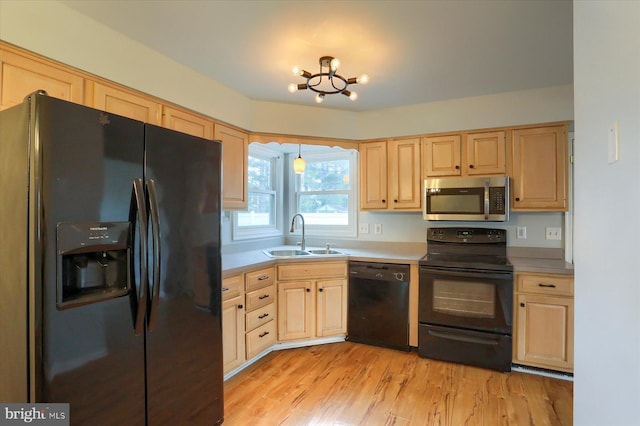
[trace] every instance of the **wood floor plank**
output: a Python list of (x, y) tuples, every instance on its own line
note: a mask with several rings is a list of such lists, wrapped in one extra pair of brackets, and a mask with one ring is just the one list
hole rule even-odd
[(299, 425), (386, 425), (437, 426), (480, 425), (484, 426), (505, 425), (572, 425), (573, 382), (516, 372), (505, 373), (421, 358), (415, 352), (411, 353), (347, 342), (273, 352), (225, 382), (225, 425), (258, 426)]

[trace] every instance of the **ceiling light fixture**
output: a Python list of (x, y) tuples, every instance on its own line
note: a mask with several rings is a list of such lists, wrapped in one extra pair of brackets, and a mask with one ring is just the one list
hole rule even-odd
[(317, 93), (315, 99), (316, 103), (322, 103), (326, 95), (331, 94), (343, 94), (353, 101), (357, 100), (358, 94), (354, 91), (347, 90), (348, 86), (352, 84), (367, 84), (369, 80), (368, 74), (363, 74), (359, 77), (346, 78), (336, 73), (340, 63), (339, 59), (329, 56), (324, 56), (319, 59), (320, 69), (319, 73), (313, 74), (296, 66), (293, 67), (293, 74), (307, 79), (306, 83), (290, 83), (288, 87), (289, 92), (293, 93), (299, 90), (309, 89)]
[(299, 145), (299, 153), (298, 157), (294, 160), (293, 164), (294, 170), (295, 173), (300, 174), (304, 173), (306, 166), (306, 161), (302, 158), (300, 153), (301, 147), (301, 145)]

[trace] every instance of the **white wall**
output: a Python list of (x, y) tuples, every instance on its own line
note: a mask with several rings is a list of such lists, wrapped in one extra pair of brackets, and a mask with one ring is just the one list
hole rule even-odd
[[(575, 236), (574, 257), (576, 262), (575, 281), (575, 358), (574, 421), (576, 425), (637, 425), (640, 402), (640, 282), (638, 268), (640, 261), (640, 68), (640, 1), (574, 1), (575, 160)], [(607, 165), (607, 130), (617, 119), (620, 131), (620, 161)]]

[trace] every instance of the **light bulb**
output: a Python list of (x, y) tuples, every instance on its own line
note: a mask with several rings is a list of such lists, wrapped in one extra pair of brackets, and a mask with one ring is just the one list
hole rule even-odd
[(363, 74), (356, 79), (356, 80), (358, 84), (367, 84), (369, 81), (369, 77), (367, 74)]
[(317, 94), (315, 98), (315, 102), (319, 104), (323, 102), (324, 98), (324, 95), (322, 94)]
[(335, 72), (337, 70), (340, 65), (340, 60), (337, 58), (333, 58), (330, 63), (330, 66), (331, 70)]
[(349, 99), (353, 101), (357, 100), (358, 99), (358, 95), (357, 92), (354, 91), (353, 90), (349, 96)]
[(298, 89), (297, 85), (294, 83), (290, 83), (288, 86), (288, 91), (291, 93), (295, 93)]
[(297, 65), (293, 67), (292, 70), (293, 75), (297, 75), (297, 76), (301, 75), (301, 69)]

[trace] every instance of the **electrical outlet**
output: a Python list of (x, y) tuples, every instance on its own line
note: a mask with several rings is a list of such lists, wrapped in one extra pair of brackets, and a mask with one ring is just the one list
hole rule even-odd
[(522, 226), (518, 226), (517, 229), (517, 239), (526, 239), (526, 227)]
[(561, 232), (562, 232), (561, 228), (551, 227), (547, 227), (549, 228), (545, 228), (546, 238), (548, 240), (560, 240), (562, 239)]
[(361, 234), (365, 234), (369, 233), (369, 224), (367, 223), (363, 223), (359, 224), (359, 233)]
[(378, 235), (382, 233), (382, 225), (380, 224), (375, 224), (374, 227), (374, 234), (376, 234)]

